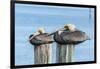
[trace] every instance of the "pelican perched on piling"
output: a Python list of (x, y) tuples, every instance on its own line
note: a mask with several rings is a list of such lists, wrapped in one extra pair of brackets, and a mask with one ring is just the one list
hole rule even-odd
[(45, 33), (44, 28), (39, 28), (39, 29), (36, 33), (29, 36), (29, 40), (32, 45), (39, 45), (52, 43), (53, 41), (51, 36), (48, 36), (48, 33)]
[(79, 30), (75, 27), (76, 26), (72, 24), (68, 24), (66, 25), (61, 29), (51, 34), (52, 36), (54, 33), (54, 39), (57, 44), (57, 48), (56, 52), (57, 50), (56, 55), (56, 61), (57, 63), (61, 63), (72, 62), (73, 60), (73, 55), (75, 47), (75, 45), (79, 44), (85, 41), (90, 39), (86, 34), (86, 33)]
[(51, 43), (53, 42), (52, 37), (53, 36), (48, 36), (48, 33), (45, 33), (45, 32), (44, 28), (39, 28), (39, 30), (35, 33), (29, 36), (29, 41), (33, 46), (34, 44), (34, 63), (37, 64), (46, 64), (50, 63), (51, 59), (51, 55), (50, 57), (51, 53)]

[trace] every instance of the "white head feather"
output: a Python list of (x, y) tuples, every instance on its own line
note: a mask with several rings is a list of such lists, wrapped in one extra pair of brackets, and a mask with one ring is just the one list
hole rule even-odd
[(68, 31), (75, 31), (76, 29), (75, 25), (71, 24), (67, 24), (63, 27), (67, 28), (66, 27), (70, 30)]
[(43, 27), (41, 27), (38, 29), (38, 33), (45, 33), (45, 31)]

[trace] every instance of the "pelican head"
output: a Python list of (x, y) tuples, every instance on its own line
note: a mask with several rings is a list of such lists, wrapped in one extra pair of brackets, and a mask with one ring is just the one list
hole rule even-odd
[(75, 25), (71, 24), (66, 24), (64, 27), (65, 29), (71, 31), (75, 31), (76, 29)]
[(60, 30), (60, 31), (67, 30), (72, 32), (77, 30), (76, 29), (75, 25), (71, 24), (68, 24), (64, 25), (65, 26), (61, 29)]
[(38, 31), (31, 35), (30, 34), (29, 40), (31, 40), (34, 36), (45, 33), (45, 31), (43, 27), (42, 27), (38, 29)]
[(38, 29), (38, 33), (41, 34), (45, 33), (45, 31), (43, 27), (42, 27)]

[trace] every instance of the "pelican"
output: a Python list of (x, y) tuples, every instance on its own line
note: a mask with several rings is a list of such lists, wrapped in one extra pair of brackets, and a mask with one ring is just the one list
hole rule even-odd
[(54, 34), (54, 39), (57, 43), (62, 44), (75, 44), (73, 45), (79, 44), (85, 41), (90, 39), (86, 34), (86, 33), (79, 30), (75, 27), (76, 26), (72, 24), (68, 24), (63, 27), (65, 28), (63, 28), (58, 31), (52, 34)]
[(48, 33), (45, 33), (44, 28), (39, 28), (39, 29), (36, 33), (29, 36), (29, 40), (32, 45), (39, 45), (52, 43), (53, 41), (51, 36), (48, 36)]
[(79, 44), (85, 41), (90, 39), (86, 34), (85, 32), (79, 30), (75, 27), (76, 26), (72, 24), (68, 24), (64, 26), (64, 27), (57, 31), (49, 35), (55, 35), (53, 37), (55, 41), (57, 44), (57, 48), (56, 53), (57, 57), (56, 58), (56, 62), (59, 63), (73, 62), (74, 57), (73, 59), (73, 57), (75, 49), (75, 45)]

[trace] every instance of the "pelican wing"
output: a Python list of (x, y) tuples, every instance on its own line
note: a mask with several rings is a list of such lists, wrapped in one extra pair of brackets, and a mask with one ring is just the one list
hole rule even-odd
[(63, 32), (61, 36), (62, 36), (64, 41), (83, 41), (87, 39), (87, 34), (86, 36), (85, 32), (79, 31), (75, 31), (73, 32)]
[(42, 34), (37, 35), (33, 37), (32, 36), (34, 35), (30, 35), (29, 39), (30, 38), (31, 38), (30, 41), (31, 44), (35, 45), (39, 45), (43, 44), (52, 43), (53, 42), (50, 35), (49, 37), (48, 34), (44, 33)]

